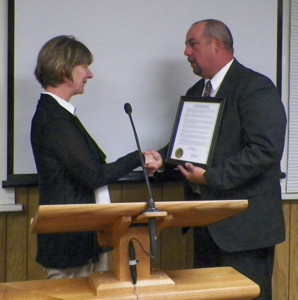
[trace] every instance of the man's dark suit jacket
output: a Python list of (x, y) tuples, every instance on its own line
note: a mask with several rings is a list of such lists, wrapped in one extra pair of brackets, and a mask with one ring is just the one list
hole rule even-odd
[[(95, 189), (113, 182), (122, 177), (140, 165), (139, 155), (137, 151), (124, 156), (113, 163), (105, 164), (105, 155), (90, 136), (77, 118), (57, 103), (55, 99), (47, 94), (42, 94), (31, 124), (31, 141), (39, 179), (40, 205), (63, 204), (74, 204), (95, 203), (94, 190)], [(87, 263), (91, 259), (97, 260), (99, 250), (94, 233), (43, 234), (38, 235), (38, 246), (37, 261), (45, 267), (54, 268), (64, 268), (80, 266)]]
[[(223, 81), (215, 97), (224, 97), (226, 101), (224, 112), (212, 162), (206, 173), (207, 186), (201, 188), (201, 200), (236, 199), (249, 199), (249, 207), (246, 212), (208, 227), (212, 237), (219, 247), (230, 252), (261, 248), (271, 246), (283, 241), (285, 237), (285, 231), (281, 197), (280, 180), (281, 173), (280, 164), (284, 146), (286, 123), (286, 115), (277, 89), (268, 78), (241, 65), (238, 61), (234, 60)], [(188, 96), (201, 96), (204, 86), (203, 78), (187, 91)]]

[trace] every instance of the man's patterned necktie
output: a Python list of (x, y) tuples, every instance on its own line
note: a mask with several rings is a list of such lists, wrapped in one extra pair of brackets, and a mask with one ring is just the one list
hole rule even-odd
[(208, 80), (205, 85), (205, 89), (204, 92), (203, 97), (210, 97), (212, 85), (211, 86), (211, 82), (212, 81)]

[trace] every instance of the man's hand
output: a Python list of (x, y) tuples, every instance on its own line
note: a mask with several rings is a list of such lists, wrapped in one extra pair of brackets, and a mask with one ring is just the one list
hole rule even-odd
[(178, 168), (183, 175), (189, 182), (193, 183), (197, 183), (202, 185), (206, 185), (207, 183), (204, 175), (206, 171), (205, 169), (198, 167), (197, 167), (190, 163), (186, 163), (184, 166), (180, 165), (178, 165)]

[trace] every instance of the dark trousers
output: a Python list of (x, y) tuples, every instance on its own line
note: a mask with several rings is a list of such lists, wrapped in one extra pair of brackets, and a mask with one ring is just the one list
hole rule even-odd
[(272, 279), (274, 256), (274, 246), (272, 247), (236, 252), (227, 252), (219, 248), (215, 243), (209, 233), (207, 227), (203, 227), (199, 228), (194, 228), (194, 268), (200, 268), (230, 266), (249, 278), (260, 286), (261, 292), (260, 296), (255, 299), (264, 300), (272, 300)]

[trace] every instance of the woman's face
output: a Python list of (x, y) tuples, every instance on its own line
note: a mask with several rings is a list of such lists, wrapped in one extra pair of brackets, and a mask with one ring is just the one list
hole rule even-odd
[(73, 93), (73, 97), (74, 95), (83, 94), (84, 92), (84, 87), (88, 79), (92, 79), (93, 77), (93, 73), (90, 71), (89, 66), (90, 65), (77, 65), (79, 66), (75, 66), (72, 71), (72, 81), (70, 81), (70, 83), (72, 87)]

